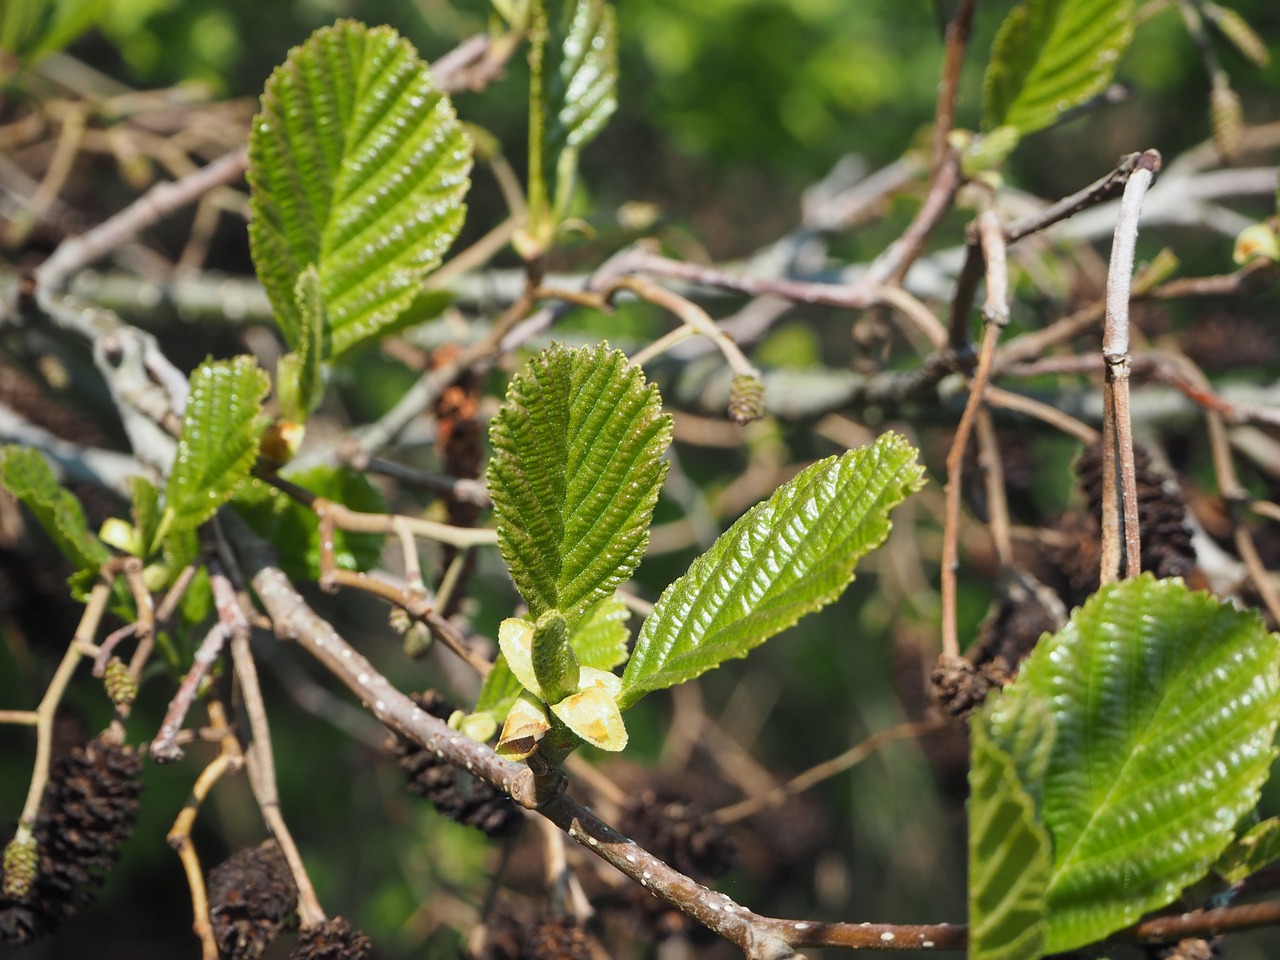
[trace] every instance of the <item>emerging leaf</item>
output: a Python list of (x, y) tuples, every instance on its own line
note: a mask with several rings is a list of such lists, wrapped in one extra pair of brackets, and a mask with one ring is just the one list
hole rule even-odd
[(461, 227), (472, 154), (452, 107), (411, 45), (390, 28), (370, 28), (351, 20), (320, 30), (290, 54), (268, 80), (250, 136), (251, 244), (255, 265), (291, 349), (299, 352), (305, 322), (294, 288), (310, 264), (317, 269), (327, 317), (328, 353), (320, 359), (335, 359), (401, 324), (426, 275), (437, 266)]
[(628, 737), (616, 698), (621, 689), (621, 679), (609, 672), (587, 667), (582, 669), (580, 691), (551, 704), (551, 710), (564, 724), (585, 741), (601, 749), (619, 752), (626, 747)]
[(537, 698), (528, 692), (523, 692), (515, 699), (505, 721), (495, 749), (499, 756), (512, 761), (521, 761), (530, 756), (551, 727), (551, 721), (547, 714), (545, 705)]
[[(1280, 712), (1280, 637), (1268, 633), (1256, 613), (1237, 610), (1204, 593), (1192, 593), (1178, 580), (1158, 581), (1148, 575), (1103, 587), (1056, 636), (1041, 642), (991, 708), (997, 716), (1032, 699), (1051, 711), (1057, 734), (1039, 785), (1023, 784), (1040, 801), (1040, 817), (1053, 839), (1053, 861), (1047, 895), (1049, 932), (1043, 950), (1053, 954), (1095, 942), (1174, 900), (1185, 887), (1203, 877), (1231, 841), (1238, 819), (1255, 806), (1275, 753), (1272, 745)], [(1027, 760), (1033, 738), (1011, 735), (1020, 726), (993, 722), (991, 736), (1012, 757), (1021, 778), (1036, 775)]]
[(1214, 866), (1214, 872), (1231, 884), (1240, 883), (1255, 872), (1280, 860), (1280, 818), (1271, 817), (1256, 824), (1230, 845)]
[(300, 275), (294, 291), (299, 320), (296, 349), (281, 358), (277, 370), (277, 392), (282, 419), (292, 423), (303, 424), (320, 404), (324, 390), (324, 375), (322, 361), (328, 351), (325, 341), (328, 324), (318, 272), (312, 263)]
[(162, 520), (159, 489), (143, 476), (134, 476), (127, 479), (132, 502), (131, 511), (134, 521), (133, 525), (138, 540), (139, 556), (145, 559), (156, 547), (156, 540)]
[(883, 542), (890, 530), (889, 511), (920, 486), (922, 469), (915, 461), (915, 450), (897, 434), (885, 433), (869, 446), (813, 464), (743, 516), (665, 592), (641, 629), (623, 679), (622, 709), (627, 709), (647, 693), (690, 680), (732, 658), (741, 657), (803, 616), (835, 600), (853, 578), (856, 561)]
[(1132, 39), (1134, 24), (1132, 0), (1027, 0), (1010, 12), (997, 33), (984, 79), (982, 124), (985, 131), (1007, 124), (1025, 135), (1053, 124), (1064, 112), (1081, 105), (1104, 91), (1113, 77), (1117, 65)]
[(616, 594), (605, 598), (587, 611), (570, 636), (570, 643), (581, 665), (604, 670), (610, 670), (627, 660), (630, 633), (626, 625), (631, 613)]
[(67, 490), (61, 487), (43, 456), (34, 449), (12, 445), (0, 447), (0, 485), (29, 508), (37, 521), (50, 537), (63, 555), (78, 570), (89, 571), (95, 576), (97, 570), (111, 555), (106, 546), (89, 532), (80, 502)]
[(176, 456), (166, 489), (166, 531), (193, 530), (208, 519), (229, 499), (247, 476), (257, 457), (259, 438), (263, 422), (262, 403), (269, 390), (269, 379), (250, 356), (239, 356), (230, 361), (205, 361), (191, 374), (188, 404), (184, 413)]
[(1046, 935), (1046, 891), (1051, 860), (1050, 837), (1037, 819), (1034, 801), (1020, 781), (1013, 759), (990, 737), (988, 716), (976, 713), (970, 728), (972, 740), (969, 807), (969, 960), (1039, 960)]
[(501, 552), (534, 619), (553, 607), (561, 611), (572, 630), (586, 611), (630, 576), (644, 554), (654, 505), (667, 467), (661, 456), (671, 438), (671, 420), (662, 413), (657, 388), (646, 384), (641, 370), (627, 366), (625, 355), (602, 346), (575, 349), (556, 344), (532, 358), (527, 368), (512, 380), (505, 403), (489, 429), (493, 454), (488, 471)]

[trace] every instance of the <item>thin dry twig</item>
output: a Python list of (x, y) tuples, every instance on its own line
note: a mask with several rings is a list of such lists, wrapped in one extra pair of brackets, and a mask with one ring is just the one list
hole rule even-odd
[(1129, 354), (1129, 306), (1136, 239), (1142, 202), (1160, 168), (1161, 159), (1158, 151), (1148, 150), (1140, 154), (1125, 187), (1115, 231), (1108, 274), (1102, 353), (1107, 366), (1104, 383), (1102, 536), (1101, 547), (1101, 584), (1111, 583), (1120, 576), (1122, 535), (1125, 577), (1137, 576), (1141, 567), (1138, 509), (1129, 392), (1131, 365)]

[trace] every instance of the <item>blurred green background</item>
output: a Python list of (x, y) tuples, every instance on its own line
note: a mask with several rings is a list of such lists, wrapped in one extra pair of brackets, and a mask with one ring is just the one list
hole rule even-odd
[[(583, 180), (598, 228), (627, 200), (652, 201), (673, 230), (717, 259), (749, 253), (795, 226), (800, 193), (847, 154), (859, 154), (875, 170), (915, 143), (932, 119), (943, 42), (925, 0), (624, 0), (618, 4), (622, 72), (618, 115), (584, 157)], [(478, 909), (502, 851), (405, 794), (401, 773), (375, 749), (378, 731), (351, 714), (348, 697), (286, 646), (264, 657), (284, 806), (327, 909), (353, 918), (389, 957), (454, 957), (459, 944), (439, 921), (460, 903)], [(872, 559), (844, 600), (701, 685), (706, 709), (748, 739), (763, 767), (788, 777), (905, 717), (892, 677), (907, 670), (893, 644), (904, 631), (934, 636), (937, 611), (885, 580), (884, 560)], [(894, 746), (815, 792), (831, 821), (831, 842), (788, 883), (762, 887), (745, 872), (732, 873), (721, 889), (761, 912), (777, 916), (909, 922), (963, 919), (962, 780), (931, 767), (913, 746)], [(225, 97), (256, 97), (271, 69), (314, 28), (344, 16), (393, 25), (432, 60), (489, 23), (486, 2), (298, 0), (294, 2), (117, 0), (100, 28), (74, 44), (71, 53), (138, 88), (202, 82)], [(1143, 26), (1117, 77), (1135, 89), (1131, 101), (1034, 137), (1018, 150), (1008, 180), (1045, 196), (1061, 196), (1110, 169), (1120, 154), (1154, 145), (1169, 157), (1209, 136), (1208, 80), (1176, 13), (1170, 9)], [(142, 822), (104, 894), (58, 937), (22, 953), (33, 959), (195, 957), (189, 904), (177, 860), (161, 840), (199, 767), (195, 760), (148, 770)], [(47, 610), (47, 630), (0, 643), (0, 706), (32, 707), (74, 624), (74, 611)], [(1272, 63), (1263, 71), (1219, 47), (1250, 122), (1280, 116), (1280, 7), (1271, 0), (1232, 3), (1272, 45)], [(518, 57), (494, 87), (455, 97), (460, 115), (495, 131), (517, 170), (523, 167), (526, 70)], [(263, 833), (243, 781), (230, 781), (213, 794), (195, 838), (209, 866), (235, 846), (257, 842)], [(436, 683), (429, 670), (403, 659), (374, 612), (349, 599), (315, 598), (407, 690)], [(957, 122), (975, 128), (985, 48), (1011, 3), (980, 3)], [(20, 808), (32, 745), (26, 731), (0, 726), (0, 822)], [(627, 718), (634, 744), (627, 762), (657, 763), (668, 731), (671, 702), (653, 697)], [(743, 454), (693, 449), (682, 453), (684, 473), (707, 490), (722, 489), (747, 462)], [(823, 357), (834, 338), (848, 345), (847, 324), (835, 332), (791, 327), (794, 341), (773, 346), (784, 360)], [(476, 586), (487, 630), (510, 611), (511, 594), (502, 572), (489, 562)], [(904, 202), (877, 228), (844, 241), (851, 258), (873, 256), (914, 211)], [(88, 682), (73, 687), (70, 705), (84, 731), (99, 730), (107, 717), (100, 689)], [(759, 441), (785, 445), (788, 461), (834, 450), (802, 423)], [(651, 598), (684, 569), (692, 549), (643, 565), (638, 582)], [(986, 611), (990, 586), (970, 573), (961, 602), (966, 637)], [(154, 729), (170, 688), (164, 680), (146, 688), (133, 729)], [(1276, 955), (1280, 936), (1235, 940), (1227, 956), (1247, 960)], [(476, 193), (469, 200), (477, 230), (503, 212), (498, 197)], [(296, 707), (286, 686), (318, 696), (322, 719)], [(1037, 453), (1061, 471), (1072, 451), (1049, 441)], [(1208, 253), (1211, 272), (1229, 269), (1220, 246)], [(659, 521), (677, 513), (664, 501)]]

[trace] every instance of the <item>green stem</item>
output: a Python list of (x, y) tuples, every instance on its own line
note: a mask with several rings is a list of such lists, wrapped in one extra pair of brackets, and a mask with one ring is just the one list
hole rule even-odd
[(549, 214), (546, 180), (546, 172), (543, 168), (544, 141), (546, 125), (543, 69), (549, 30), (544, 0), (533, 0), (532, 6), (529, 61), (530, 67), (528, 192), (529, 223), (530, 233), (539, 247), (545, 246), (544, 234)]

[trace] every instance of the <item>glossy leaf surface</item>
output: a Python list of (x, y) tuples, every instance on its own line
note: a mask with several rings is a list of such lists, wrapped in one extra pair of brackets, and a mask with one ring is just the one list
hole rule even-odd
[(327, 321), (328, 353), (324, 359), (334, 359), (401, 324), (426, 275), (438, 265), (462, 225), (472, 152), (451, 105), (412, 46), (392, 30), (342, 20), (295, 48), (269, 78), (250, 134), (251, 244), (255, 265), (291, 349), (298, 351), (304, 319), (294, 290), (300, 276), (312, 264), (318, 272)]
[(1051, 125), (1065, 112), (1083, 104), (1104, 91), (1113, 78), (1117, 64), (1132, 40), (1134, 21), (1132, 0), (1028, 0), (1010, 11), (995, 37), (984, 81), (982, 123), (985, 131), (1008, 124), (1024, 135)]
[(915, 461), (915, 451), (902, 437), (888, 432), (868, 446), (811, 465), (742, 517), (665, 592), (641, 628), (623, 679), (622, 707), (627, 708), (647, 693), (690, 680), (731, 658), (740, 657), (807, 614), (835, 600), (853, 578), (856, 561), (883, 542), (890, 530), (889, 511), (919, 487), (922, 469)]
[(183, 417), (176, 455), (166, 488), (166, 523), (161, 526), (172, 531), (191, 530), (208, 520), (245, 480), (257, 457), (259, 438), (264, 420), (261, 405), (269, 390), (268, 378), (251, 357), (241, 356), (228, 361), (205, 361), (191, 374), (189, 399)]
[(1239, 819), (1256, 804), (1274, 755), (1273, 743), (1280, 706), (1280, 638), (1267, 632), (1257, 614), (1238, 610), (1204, 593), (1193, 593), (1177, 580), (1158, 581), (1146, 575), (1102, 588), (1057, 635), (1042, 641), (994, 705), (993, 737), (1013, 758), (1021, 778), (1035, 777), (1034, 766), (1025, 760), (1032, 739), (1011, 735), (1019, 728), (998, 721), (1026, 698), (1048, 706), (1056, 733), (1041, 782), (1022, 785), (1039, 798), (1040, 818), (1053, 839), (1053, 862), (1047, 895), (1049, 926), (1045, 952), (1061, 952), (1097, 941), (1174, 900), (1185, 887), (1203, 877), (1232, 840)]
[(501, 552), (534, 619), (553, 608), (561, 610), (572, 631), (585, 612), (630, 576), (644, 554), (653, 509), (667, 468), (661, 456), (671, 438), (671, 419), (662, 413), (657, 388), (646, 384), (642, 371), (628, 366), (624, 355), (607, 347), (573, 348), (555, 345), (532, 358), (525, 370), (512, 379), (504, 405), (489, 429), (493, 454), (488, 471)]

